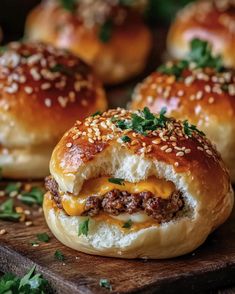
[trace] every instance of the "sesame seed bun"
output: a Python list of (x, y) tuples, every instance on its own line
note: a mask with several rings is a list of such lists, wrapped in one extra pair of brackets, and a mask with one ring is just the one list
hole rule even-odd
[(102, 87), (93, 74), (89, 67), (76, 57), (71, 54), (47, 45), (32, 43), (10, 43), (0, 57), (0, 147), (0, 165), (3, 169), (3, 173), (4, 177), (21, 178), (29, 177), (36, 178), (47, 176), (48, 170), (48, 165), (51, 152), (59, 139), (67, 129), (71, 127), (78, 118), (81, 119), (99, 110), (104, 110), (106, 107), (106, 98)]
[(184, 120), (186, 119), (191, 123), (198, 126), (216, 146), (223, 158), (231, 174), (232, 181), (235, 182), (235, 158), (234, 154), (235, 146), (234, 136), (235, 128), (235, 77), (233, 71), (228, 70), (218, 73), (215, 69), (209, 68), (203, 69), (185, 69), (180, 79), (173, 75), (168, 75), (157, 71), (153, 73), (137, 86), (134, 92), (131, 107), (133, 109), (139, 109), (147, 106), (153, 112), (158, 112), (162, 107), (166, 107), (168, 115), (173, 116), (178, 119)]
[(219, 53), (223, 58), (225, 65), (229, 67), (235, 67), (234, 47), (235, 43), (235, 4), (233, 0), (227, 0), (223, 1), (219, 0), (197, 1), (188, 5), (181, 11), (178, 14), (170, 29), (167, 42), (168, 46), (168, 50), (171, 56), (178, 59), (185, 57), (189, 49), (190, 41), (195, 38), (199, 38), (208, 41), (213, 45), (214, 53)]
[[(46, 194), (44, 202), (44, 212), (48, 225), (57, 238), (66, 245), (77, 250), (91, 254), (125, 258), (168, 258), (188, 253), (202, 244), (210, 233), (227, 219), (232, 210), (233, 202), (233, 193), (227, 171), (220, 156), (205, 136), (195, 130), (187, 136), (182, 122), (167, 118), (164, 126), (148, 132), (143, 135), (131, 129), (123, 130), (118, 127), (116, 122), (130, 120), (133, 112), (120, 109), (107, 111), (100, 116), (86, 118), (85, 122), (77, 122), (74, 127), (65, 134), (54, 150), (51, 158), (50, 167), (51, 174), (58, 184), (60, 192), (67, 193), (68, 198), (74, 196), (78, 197), (83, 185), (86, 180), (106, 175), (123, 179), (134, 184), (153, 176), (173, 182), (177, 190), (182, 192), (187, 211), (172, 220), (160, 224), (154, 223), (125, 232), (118, 224), (90, 217), (89, 231), (87, 235), (77, 236), (78, 226), (88, 217), (80, 216), (69, 216), (55, 206), (50, 193)], [(128, 143), (122, 140), (124, 135), (129, 137)]]
[[(74, 13), (66, 10), (59, 4), (59, 1), (44, 1), (40, 5), (33, 10), (28, 17), (26, 24), (25, 34), (28, 39), (46, 42), (61, 48), (65, 48), (70, 50), (89, 64), (93, 66), (94, 70), (101, 80), (107, 84), (117, 84), (137, 75), (144, 69), (152, 44), (152, 40), (150, 31), (144, 23), (140, 15), (135, 10), (117, 7), (103, 1), (88, 1), (80, 1), (77, 8)], [(112, 21), (112, 26), (108, 25), (104, 30), (105, 40), (100, 37), (102, 27), (108, 19)], [(114, 9), (114, 17), (112, 14)]]

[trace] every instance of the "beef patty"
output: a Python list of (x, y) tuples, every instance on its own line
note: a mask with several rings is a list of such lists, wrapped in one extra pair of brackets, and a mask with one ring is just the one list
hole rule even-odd
[[(184, 205), (184, 202), (181, 191), (177, 191), (173, 192), (169, 198), (165, 199), (157, 197), (150, 192), (144, 192), (136, 193), (132, 194), (126, 191), (122, 191), (115, 189), (101, 196), (92, 195), (87, 197), (85, 204), (85, 207), (83, 215), (96, 216), (102, 211), (112, 215), (118, 215), (124, 213), (132, 214), (136, 212), (143, 211), (149, 216), (153, 217), (158, 223), (166, 222), (171, 220), (176, 214), (176, 213), (182, 209)], [(62, 209), (61, 200), (60, 195), (58, 191), (58, 185), (56, 181), (51, 177), (47, 177), (45, 181), (45, 185), (52, 195), (54, 200), (59, 208)]]

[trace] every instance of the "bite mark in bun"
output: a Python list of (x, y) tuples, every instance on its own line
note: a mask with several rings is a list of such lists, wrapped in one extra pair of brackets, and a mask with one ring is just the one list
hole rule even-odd
[[(52, 231), (59, 240), (66, 245), (80, 251), (93, 254), (108, 256), (128, 258), (144, 257), (155, 258), (166, 258), (185, 254), (195, 249), (205, 240), (209, 233), (226, 220), (231, 211), (233, 203), (233, 194), (228, 174), (220, 156), (202, 132), (192, 125), (166, 117), (164, 109), (159, 115), (154, 115), (146, 108), (142, 111), (127, 111), (123, 109), (110, 110), (94, 117), (89, 117), (83, 122), (78, 121), (73, 128), (66, 133), (54, 150), (50, 165), (51, 177), (46, 180), (46, 184), (49, 191), (45, 196), (44, 211), (47, 222)], [(88, 228), (85, 234), (77, 234), (78, 228), (85, 223)]]

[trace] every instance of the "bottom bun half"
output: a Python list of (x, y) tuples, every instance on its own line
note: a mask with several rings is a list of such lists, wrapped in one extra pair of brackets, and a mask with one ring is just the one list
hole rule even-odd
[(48, 165), (53, 147), (49, 146), (47, 149), (43, 148), (27, 149), (28, 148), (22, 149), (14, 149), (10, 150), (4, 149), (4, 151), (0, 153), (0, 166), (2, 169), (2, 175), (4, 178), (21, 179), (41, 179), (48, 175), (49, 171)]
[[(50, 229), (58, 240), (67, 246), (73, 249), (89, 254), (104, 256), (123, 258), (142, 258), (159, 259), (170, 258), (186, 254), (193, 251), (203, 243), (211, 232), (211, 224), (205, 219), (196, 215), (194, 218), (184, 217), (159, 225), (150, 226), (142, 229), (131, 231), (125, 231), (119, 226), (106, 221), (98, 220), (90, 218), (89, 225), (89, 231), (87, 236), (83, 235), (78, 236), (78, 231), (79, 225), (89, 217), (75, 216), (70, 216), (57, 208), (53, 202), (49, 192), (45, 195), (44, 202), (44, 212), (47, 223)], [(231, 190), (231, 203), (233, 193)]]

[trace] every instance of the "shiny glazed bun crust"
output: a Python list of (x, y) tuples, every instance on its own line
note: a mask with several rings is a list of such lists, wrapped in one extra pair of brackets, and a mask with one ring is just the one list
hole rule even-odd
[(66, 52), (44, 44), (28, 43), (10, 43), (0, 57), (0, 147), (0, 165), (3, 169), (3, 175), (7, 177), (44, 177), (48, 172), (48, 164), (51, 151), (64, 132), (73, 125), (77, 118), (82, 119), (98, 110), (106, 108), (106, 99), (103, 89), (101, 85), (94, 76), (89, 67), (76, 57)]
[(229, 169), (231, 174), (232, 180), (235, 181), (235, 154), (234, 156), (235, 144), (234, 136), (235, 128), (235, 77), (233, 71), (225, 71), (218, 73), (215, 69), (209, 68), (203, 69), (188, 69), (184, 70), (180, 78), (172, 74), (168, 75), (160, 72), (154, 72), (141, 83), (136, 88), (133, 95), (133, 100), (131, 106), (132, 109), (140, 109), (145, 106), (149, 107), (152, 112), (158, 112), (162, 107), (166, 107), (168, 114), (182, 120), (186, 119), (191, 123), (197, 125), (199, 129), (205, 132), (208, 137), (217, 147)]
[(150, 30), (145, 25), (139, 14), (134, 10), (130, 8), (126, 9), (110, 5), (109, 1), (92, 1), (95, 3), (88, 3), (84, 1), (79, 1), (78, 7), (73, 13), (64, 9), (57, 1), (45, 1), (34, 9), (29, 16), (26, 25), (26, 35), (28, 39), (50, 43), (58, 47), (68, 49), (91, 65), (98, 76), (107, 84), (116, 84), (138, 74), (144, 69), (148, 55), (151, 49), (152, 41)]
[(218, 0), (208, 0), (204, 1), (198, 1), (187, 6), (181, 11), (178, 14), (170, 29), (168, 37), (168, 50), (171, 56), (178, 59), (185, 57), (188, 51), (190, 42), (193, 38), (198, 38), (209, 41), (213, 46), (214, 52), (222, 55), (225, 65), (229, 67), (235, 67), (235, 58), (234, 54), (235, 38), (235, 2), (232, 0), (224, 0), (226, 1)]
[[(136, 131), (136, 125), (124, 130), (123, 125), (130, 123), (135, 115), (143, 117), (144, 112), (133, 112), (122, 109), (108, 111), (94, 117), (89, 117), (83, 122), (78, 121), (72, 129), (67, 132), (55, 148), (51, 159), (50, 168), (51, 174), (58, 184), (60, 192), (78, 196), (84, 182), (89, 179), (106, 175), (123, 179), (130, 182), (135, 183), (153, 176), (171, 181), (175, 184), (176, 189), (182, 192), (190, 212), (168, 222), (154, 225), (134, 231), (122, 231), (119, 227), (104, 221), (90, 218), (90, 227), (88, 235), (77, 236), (77, 228), (85, 218), (81, 216), (69, 216), (54, 206), (50, 193), (46, 194), (44, 202), (44, 212), (48, 225), (57, 238), (66, 245), (80, 251), (98, 255), (128, 258), (146, 257), (151, 258), (167, 258), (184, 254), (193, 250), (205, 241), (209, 233), (226, 220), (231, 211), (233, 203), (233, 195), (229, 177), (221, 158), (208, 140), (198, 130), (188, 129), (184, 123), (167, 118), (163, 115), (160, 116), (161, 126), (151, 131), (145, 129), (143, 134)], [(128, 140), (123, 140), (124, 136), (128, 136)]]

